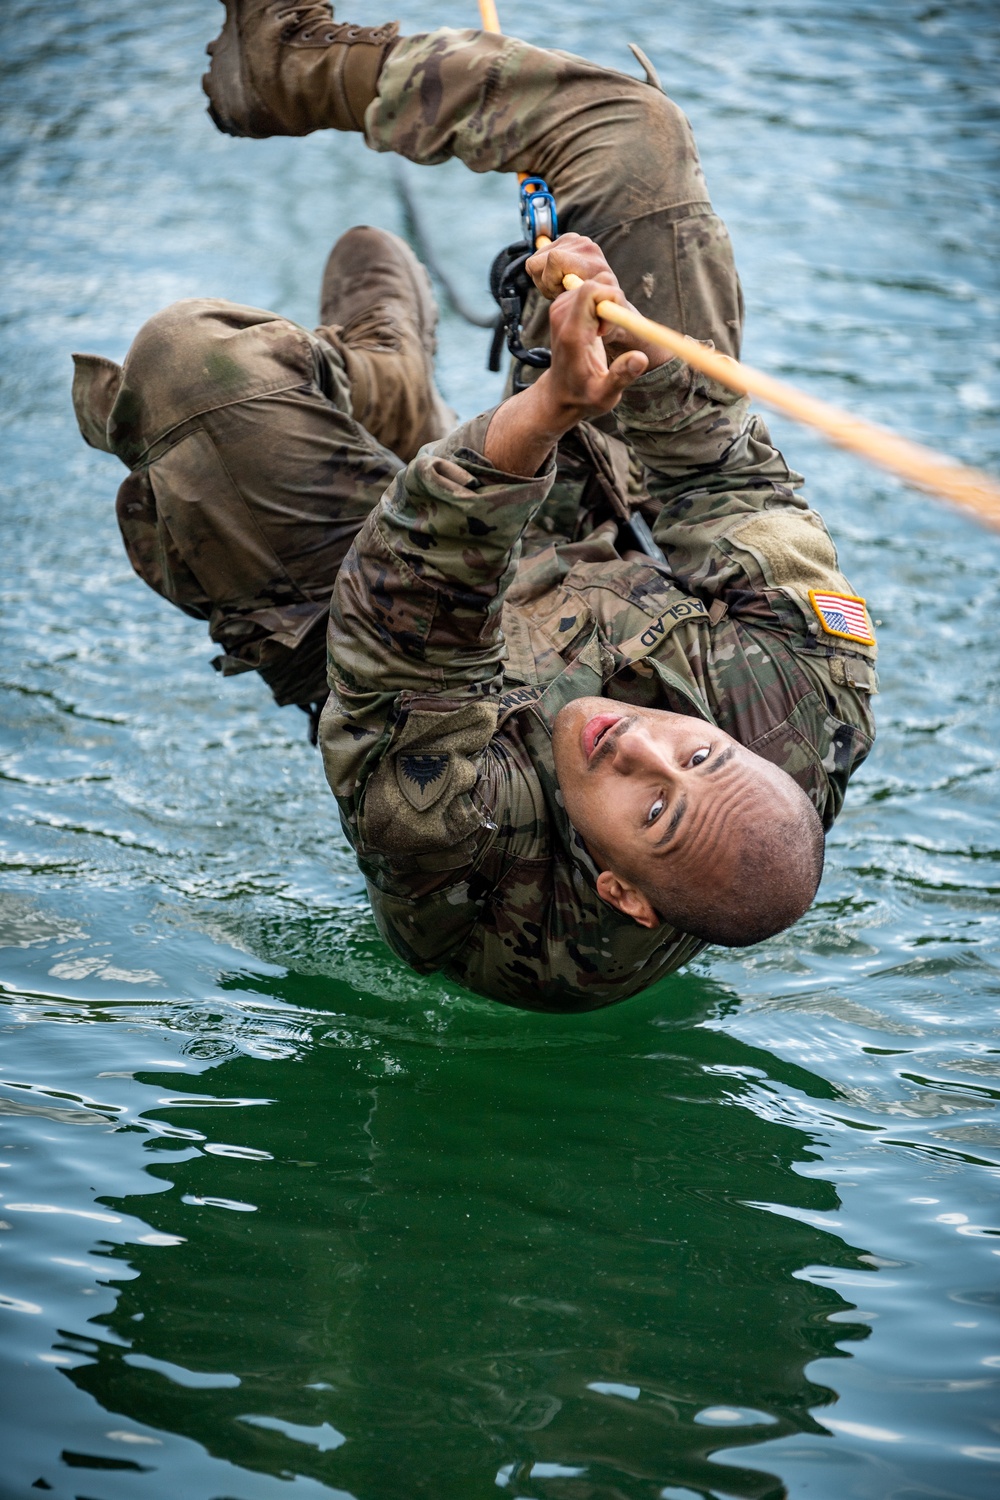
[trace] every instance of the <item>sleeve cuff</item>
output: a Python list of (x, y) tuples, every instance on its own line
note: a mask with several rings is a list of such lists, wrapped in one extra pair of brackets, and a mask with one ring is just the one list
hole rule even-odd
[(497, 406), (460, 424), (443, 437), (421, 450), (424, 455), (455, 460), (455, 455), (461, 450), (465, 449), (482, 456), (487, 431)]
[(534, 475), (512, 474), (496, 468), (488, 462), (484, 455), (487, 431), (498, 406), (461, 424), (443, 438), (421, 450), (421, 456), (445, 459), (457, 465), (467, 473), (473, 482), (469, 487), (475, 489), (490, 487), (540, 487), (547, 493), (555, 474), (556, 464), (556, 448), (552, 451), (545, 465)]

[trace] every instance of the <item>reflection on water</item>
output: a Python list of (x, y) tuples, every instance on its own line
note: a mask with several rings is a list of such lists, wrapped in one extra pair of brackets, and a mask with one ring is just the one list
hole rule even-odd
[[(351, 222), (404, 226), (390, 165), (350, 138), (235, 143), (210, 130), (197, 83), (216, 8), (179, 0), (156, 15), (82, 0), (71, 14), (12, 1), (3, 16), (4, 305), (0, 960), (0, 1305), (5, 1419), (0, 1495), (172, 1500), (519, 1496), (529, 1500), (690, 1500), (690, 1496), (993, 1497), (1000, 1487), (997, 1167), (1000, 1162), (998, 984), (997, 539), (783, 426), (780, 433), (882, 625), (881, 739), (837, 828), (819, 905), (795, 932), (742, 956), (715, 954), (636, 1001), (584, 1019), (512, 1014), (401, 970), (378, 941), (314, 754), (255, 681), (215, 679), (200, 631), (133, 579), (113, 526), (113, 463), (79, 444), (68, 408), (68, 350), (121, 353), (141, 320), (173, 297), (207, 292), (272, 306), (308, 322), (328, 243)], [(997, 33), (990, 4), (706, 4), (672, 8), (631, 0), (610, 38), (602, 8), (508, 1), (509, 29), (631, 68), (624, 41), (640, 42), (695, 123), (715, 200), (732, 226), (749, 302), (747, 358), (995, 472), (1000, 469), (996, 247)], [(410, 173), (443, 259), (474, 302), (492, 250), (515, 234), (510, 184), (443, 169)], [(496, 398), (479, 334), (446, 315), (439, 362), (446, 395), (466, 414)], [(465, 24), (474, 6), (407, 4), (403, 25)]]
[[(709, 1456), (722, 1446), (824, 1429), (809, 1415), (836, 1395), (806, 1367), (869, 1333), (834, 1282), (873, 1282), (872, 1259), (823, 1227), (839, 1200), (830, 1182), (790, 1170), (817, 1159), (810, 1133), (746, 1106), (768, 1066), (773, 1090), (820, 1082), (701, 1022), (732, 1003), (709, 980), (690, 978), (640, 1002), (627, 1017), (527, 1021), (468, 1002), (434, 1013), (404, 999), (391, 1012), (336, 981), (239, 973), (222, 979), (216, 998), (179, 1017), (174, 1004), (32, 1002), (18, 1011), (52, 1085), (8, 1091), (22, 1109), (24, 1153), (11, 1152), (12, 1206), (25, 1271), (41, 1266), (67, 1312), (81, 1292), (103, 1299), (98, 1318), (67, 1317), (53, 1339), (50, 1356), (128, 1439), (90, 1430), (75, 1464), (100, 1468), (107, 1495), (135, 1493), (107, 1487), (108, 1462), (142, 1465), (151, 1493), (176, 1493), (181, 1438), (207, 1450), (196, 1493), (217, 1493), (224, 1462), (277, 1475), (287, 1468), (359, 1494), (468, 1495), (504, 1471), (515, 1490), (572, 1460), (588, 1494), (640, 1493), (668, 1477), (703, 1493), (718, 1476)], [(26, 1202), (41, 1121), (62, 1126), (61, 1156), (87, 1161), (88, 1189), (46, 1163), (46, 1201)], [(99, 1069), (87, 1096), (57, 1087), (59, 1062), (99, 1061), (106, 1027), (118, 1036), (114, 1069)], [(44, 1427), (67, 1450), (80, 1403), (64, 1397)], [(774, 1484), (742, 1465), (726, 1477), (728, 1493), (774, 1494)], [(50, 1483), (60, 1468), (31, 1453)]]

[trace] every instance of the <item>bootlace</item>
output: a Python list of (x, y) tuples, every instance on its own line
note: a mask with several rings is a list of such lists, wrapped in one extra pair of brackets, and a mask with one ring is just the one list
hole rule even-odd
[(314, 29), (324, 26), (331, 26), (333, 22), (333, 9), (328, 0), (309, 0), (309, 4), (293, 5), (278, 11), (278, 19), (284, 22), (281, 36), (283, 41), (297, 40), (302, 41), (310, 40)]

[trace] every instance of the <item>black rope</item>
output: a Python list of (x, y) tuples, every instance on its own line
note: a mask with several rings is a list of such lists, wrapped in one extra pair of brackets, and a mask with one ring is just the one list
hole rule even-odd
[(463, 296), (437, 259), (425, 229), (416, 198), (407, 179), (406, 170), (398, 157), (391, 160), (393, 181), (402, 204), (407, 232), (413, 241), (422, 261), (427, 265), (440, 285), (446, 302), (453, 311), (473, 326), (492, 329), (497, 321), (497, 313), (479, 313), (468, 305)]
[(301, 704), (296, 705), (308, 718), (309, 722), (307, 732), (309, 743), (314, 747), (318, 745), (319, 721), (324, 706), (327, 700), (328, 694), (324, 694), (323, 697), (307, 704)]

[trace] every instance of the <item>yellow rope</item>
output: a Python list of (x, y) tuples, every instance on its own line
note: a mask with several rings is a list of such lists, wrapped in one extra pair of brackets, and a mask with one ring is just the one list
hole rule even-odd
[[(984, 472), (953, 462), (926, 446), (907, 440), (884, 428), (801, 391), (795, 387), (711, 349), (693, 339), (608, 300), (596, 305), (600, 317), (664, 348), (734, 391), (750, 395), (821, 432), (837, 445), (864, 456), (919, 489), (942, 496), (971, 511), (1000, 530), (1000, 483)], [(570, 273), (562, 282), (568, 291), (581, 284), (580, 278)]]
[[(807, 394), (797, 388), (721, 354), (680, 333), (608, 300), (597, 304), (598, 314), (605, 320), (661, 346), (732, 390), (749, 395), (822, 432), (830, 441), (877, 464), (905, 482), (925, 492), (943, 497), (977, 516), (984, 523), (1000, 531), (1000, 483), (986, 472), (958, 463), (925, 446), (903, 438), (882, 427)], [(478, 0), (483, 30), (501, 32), (495, 0)], [(581, 284), (580, 278), (571, 274), (564, 278), (563, 285), (568, 291)], [(542, 249), (552, 242), (540, 235), (535, 249)]]
[(479, 0), (479, 8), (483, 30), (488, 32), (501, 33), (501, 28), (496, 5), (493, 0)]

